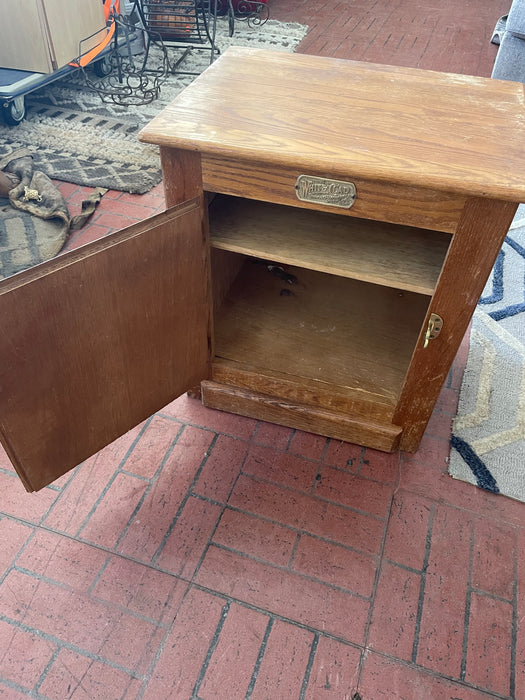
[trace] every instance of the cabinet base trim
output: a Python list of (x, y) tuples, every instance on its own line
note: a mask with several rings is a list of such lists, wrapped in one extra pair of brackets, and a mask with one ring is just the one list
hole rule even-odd
[(205, 406), (318, 434), (335, 439), (358, 444), (387, 452), (394, 452), (398, 447), (402, 431), (402, 427), (371, 422), (284, 401), (278, 397), (265, 395), (210, 381), (203, 381), (201, 385), (202, 401)]

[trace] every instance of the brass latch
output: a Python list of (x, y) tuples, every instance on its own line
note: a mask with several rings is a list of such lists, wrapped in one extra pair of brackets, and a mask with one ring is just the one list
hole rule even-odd
[(437, 337), (441, 331), (443, 326), (443, 321), (441, 317), (437, 314), (431, 313), (425, 335), (424, 348), (428, 346), (429, 341)]

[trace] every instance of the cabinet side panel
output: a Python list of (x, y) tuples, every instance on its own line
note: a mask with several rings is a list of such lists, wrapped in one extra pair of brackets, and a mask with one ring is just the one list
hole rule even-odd
[(210, 358), (208, 330), (209, 310), (206, 284), (201, 208), (195, 203), (125, 230), (15, 276), (0, 283), (0, 312), (3, 330), (0, 340), (0, 436), (27, 489), (36, 491), (102, 448), (208, 375)]
[(424, 347), (427, 318), (422, 328), (393, 419), (394, 423), (404, 427), (400, 448), (412, 452), (417, 449), (450, 367), (458, 350), (478, 301), (513, 218), (517, 207), (515, 203), (478, 198), (468, 200), (448, 252), (428, 313), (439, 314), (443, 320), (443, 327), (439, 335)]

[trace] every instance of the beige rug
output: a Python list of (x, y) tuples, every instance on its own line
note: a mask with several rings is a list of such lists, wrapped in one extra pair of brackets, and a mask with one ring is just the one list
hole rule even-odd
[(462, 383), (457, 417), (454, 422), (449, 471), (453, 477), (475, 484), (481, 488), (525, 502), (525, 204), (520, 206), (481, 298), (473, 318), (469, 355)]

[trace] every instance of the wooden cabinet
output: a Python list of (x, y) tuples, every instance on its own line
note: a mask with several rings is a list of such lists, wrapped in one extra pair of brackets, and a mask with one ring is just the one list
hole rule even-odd
[(525, 201), (525, 150), (522, 129), (522, 86), (513, 83), (234, 47), (219, 59), (141, 132), (140, 139), (160, 145), (168, 212), (0, 283), (0, 312), (5, 320), (0, 349), (0, 435), (27, 489), (37, 490), (185, 391), (199, 386), (206, 405), (385, 450), (416, 449), (519, 201)]
[(0, 67), (43, 73), (49, 73), (68, 64), (100, 43), (104, 36), (105, 22), (103, 8), (101, 0), (16, 0), (16, 2), (5, 2), (0, 10)]

